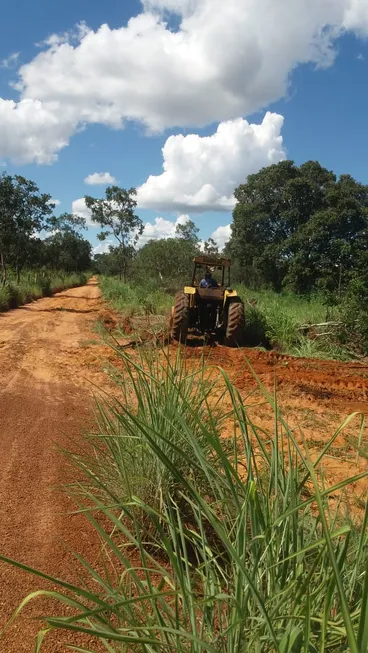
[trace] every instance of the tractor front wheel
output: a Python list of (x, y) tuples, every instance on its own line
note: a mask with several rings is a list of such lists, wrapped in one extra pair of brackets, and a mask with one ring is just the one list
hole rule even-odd
[(172, 318), (171, 335), (173, 339), (179, 342), (185, 342), (187, 336), (189, 324), (189, 297), (183, 292), (179, 292), (175, 298), (175, 302), (172, 313)]
[(245, 317), (244, 304), (240, 301), (233, 301), (229, 304), (228, 311), (228, 315), (226, 331), (225, 344), (230, 347), (241, 346), (244, 338), (245, 322)]

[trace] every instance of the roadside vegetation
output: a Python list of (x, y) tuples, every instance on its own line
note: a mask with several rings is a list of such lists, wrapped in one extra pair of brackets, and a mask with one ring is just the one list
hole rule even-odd
[(19, 283), (14, 280), (9, 280), (4, 286), (0, 286), (0, 311), (3, 312), (31, 302), (40, 298), (50, 296), (55, 293), (60, 292), (66, 289), (87, 284), (88, 275), (81, 273), (67, 274), (62, 272), (56, 273), (45, 271), (41, 273), (31, 271), (23, 273)]
[(168, 315), (173, 301), (173, 295), (158, 287), (156, 283), (136, 284), (124, 284), (117, 279), (112, 277), (100, 277), (100, 287), (103, 297), (110, 303), (113, 308), (124, 316), (132, 318), (137, 315)]
[(91, 245), (80, 233), (85, 227), (85, 220), (75, 215), (65, 213), (58, 216), (54, 215), (55, 206), (50, 195), (41, 193), (34, 182), (18, 175), (12, 176), (5, 173), (0, 176), (0, 311), (7, 310), (67, 288), (86, 283), (87, 273), (91, 268)]
[(349, 349), (342, 336), (340, 318), (338, 309), (327, 305), (322, 296), (301, 296), (291, 292), (285, 292), (277, 293), (272, 290), (253, 290), (241, 285), (237, 289), (240, 295), (246, 303), (246, 327), (245, 342), (250, 346), (262, 345), (274, 348), (280, 352), (300, 357), (347, 360), (356, 357), (358, 352)]
[[(79, 481), (68, 490), (102, 539), (105, 562), (96, 568), (83, 558), (84, 584), (73, 586), (57, 578), (50, 579), (56, 589), (32, 595), (21, 605), (46, 594), (68, 609), (68, 617), (60, 617), (57, 602), (54, 614), (43, 618), (44, 624), (34, 651), (42, 650), (49, 632), (56, 629), (95, 635), (108, 653), (139, 652), (232, 653), (314, 651), (363, 653), (368, 648), (368, 593), (366, 528), (368, 523), (368, 504), (359, 517), (363, 523), (355, 527), (345, 505), (345, 498), (368, 471), (358, 473), (330, 487), (323, 478), (323, 463), (341, 430), (331, 434), (319, 456), (312, 461), (306, 446), (300, 446), (278, 409), (277, 400), (261, 388), (265, 402), (272, 406), (275, 426), (271, 434), (251, 420), (240, 394), (220, 368), (207, 369), (202, 361), (188, 368), (179, 351), (176, 358), (157, 350), (129, 356), (118, 350), (119, 370), (110, 370), (119, 389), (119, 399), (99, 402), (98, 431), (87, 437), (89, 453), (68, 453), (68, 458), (79, 470)], [(363, 436), (357, 420), (357, 443)], [(341, 428), (353, 422), (351, 416)]]

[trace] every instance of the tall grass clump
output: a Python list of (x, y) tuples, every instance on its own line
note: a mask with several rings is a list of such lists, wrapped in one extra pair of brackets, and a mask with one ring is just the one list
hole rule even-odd
[(300, 342), (301, 338), (300, 328), (302, 325), (315, 324), (324, 322), (332, 317), (331, 311), (319, 297), (304, 298), (291, 293), (283, 293), (277, 294), (272, 291), (262, 290), (254, 291), (241, 285), (238, 290), (243, 299), (255, 305), (258, 311), (262, 315), (266, 325), (267, 336), (272, 346), (276, 346), (285, 351), (289, 351)]
[(337, 309), (327, 306), (323, 297), (313, 295), (306, 297), (287, 292), (277, 293), (271, 290), (266, 290), (260, 289), (255, 291), (241, 284), (237, 289), (240, 295), (244, 298), (255, 300), (260, 310), (271, 317), (276, 313), (282, 312), (288, 316), (288, 318), (298, 324), (310, 324), (323, 322), (334, 317), (337, 313)]
[[(119, 398), (99, 403), (99, 430), (88, 438), (91, 456), (71, 456), (86, 479), (68, 489), (102, 540), (107, 563), (95, 568), (79, 557), (90, 580), (75, 586), (14, 563), (52, 581), (60, 590), (40, 592), (68, 607), (68, 616), (51, 615), (43, 617), (45, 625), (37, 640), (35, 651), (41, 650), (49, 631), (56, 630), (95, 635), (108, 653), (228, 653), (367, 652), (368, 644), (367, 504), (361, 528), (355, 529), (341, 509), (345, 489), (367, 475), (367, 470), (327, 488), (321, 472), (323, 461), (345, 424), (331, 436), (314, 464), (301, 448), (279, 412), (276, 399), (261, 389), (274, 411), (274, 431), (270, 435), (252, 421), (241, 396), (221, 368), (192, 370), (179, 359), (155, 353), (147, 359), (139, 355), (129, 358), (120, 351), (120, 371), (115, 373)], [(75, 650), (92, 651), (79, 640)]]
[[(151, 508), (159, 513), (164, 497), (171, 495), (180, 505), (183, 512), (188, 508), (181, 500), (181, 491), (176, 482), (176, 474), (179, 469), (188, 477), (195, 478), (198, 488), (209, 497), (212, 493), (205, 471), (200, 469), (196, 461), (196, 454), (200, 449), (205, 459), (221, 470), (223, 465), (215, 455), (207, 436), (207, 429), (210, 425), (218, 435), (226, 418), (213, 394), (223, 394), (216, 388), (216, 382), (205, 377), (203, 361), (189, 370), (185, 361), (179, 354), (172, 360), (155, 349), (149, 353), (138, 351), (135, 361), (127, 356), (122, 356), (123, 370), (118, 373), (112, 369), (111, 373), (119, 387), (121, 397), (119, 401), (98, 404), (98, 417), (99, 435), (89, 437), (91, 455), (87, 460), (86, 455), (73, 457), (99, 492), (101, 500), (112, 499), (120, 505), (138, 495), (141, 501), (149, 502)], [(175, 469), (175, 474), (156, 454), (153, 445), (161, 448)], [(150, 431), (152, 440), (151, 444), (137, 433), (137, 421)], [(146, 536), (152, 539), (156, 531), (153, 523), (145, 518)], [(135, 406), (134, 413), (127, 415), (126, 406)], [(206, 409), (211, 395), (211, 413)], [(126, 419), (123, 426), (121, 420), (122, 414)]]
[[(263, 290), (255, 291), (240, 285), (238, 292), (245, 302), (246, 324), (245, 341), (248, 346), (262, 346), (275, 348), (284, 353), (300, 357), (347, 360), (354, 357), (353, 347), (347, 348), (348, 338), (342, 336), (341, 331), (337, 327), (342, 315), (338, 307), (327, 306), (323, 298), (316, 296), (304, 297), (285, 292), (278, 294), (272, 291)], [(318, 326), (332, 321), (336, 321), (336, 326), (325, 326), (326, 334), (318, 330)], [(310, 334), (306, 335), (307, 327), (311, 328)], [(310, 327), (317, 324), (317, 330)]]
[(271, 348), (271, 336), (267, 320), (263, 312), (256, 306), (248, 303), (245, 310), (245, 317), (244, 342), (249, 347), (257, 347), (259, 346), (267, 348)]

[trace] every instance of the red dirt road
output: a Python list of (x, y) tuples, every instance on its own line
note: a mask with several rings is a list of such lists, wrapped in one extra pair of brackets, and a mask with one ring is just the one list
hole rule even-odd
[[(90, 533), (85, 518), (67, 515), (74, 508), (66, 496), (55, 488), (68, 480), (67, 467), (63, 456), (56, 450), (56, 446), (69, 447), (78, 442), (81, 432), (91, 421), (91, 403), (89, 390), (75, 380), (79, 374), (78, 353), (83, 346), (83, 340), (89, 337), (91, 324), (101, 307), (98, 287), (91, 282), (88, 286), (67, 291), (51, 298), (44, 299), (0, 316), (0, 553), (67, 580), (72, 580), (75, 561), (61, 542), (65, 542), (74, 550), (87, 555), (92, 562), (99, 553), (99, 543)], [(0, 562), (0, 630), (19, 603), (31, 590), (39, 588), (42, 582)], [(0, 639), (0, 653), (18, 653), (33, 651), (34, 641), (32, 636), (40, 626), (25, 617), (16, 621), (4, 638)], [(45, 651), (65, 652), (65, 648), (55, 637), (45, 647)], [(27, 610), (27, 616), (40, 613), (41, 605), (36, 603)]]

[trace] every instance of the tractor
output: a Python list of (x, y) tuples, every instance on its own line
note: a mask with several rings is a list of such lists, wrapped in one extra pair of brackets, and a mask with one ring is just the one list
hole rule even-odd
[[(171, 335), (174, 340), (181, 342), (186, 342), (189, 328), (208, 336), (214, 335), (229, 346), (236, 346), (242, 344), (245, 322), (244, 305), (237, 293), (230, 285), (230, 275), (231, 261), (228, 259), (210, 256), (198, 256), (193, 259), (194, 267), (191, 286), (184, 286), (184, 291), (177, 294), (172, 308), (171, 325)], [(200, 279), (206, 271), (212, 273), (217, 271), (221, 272), (221, 280), (216, 287), (204, 288), (200, 287)]]

